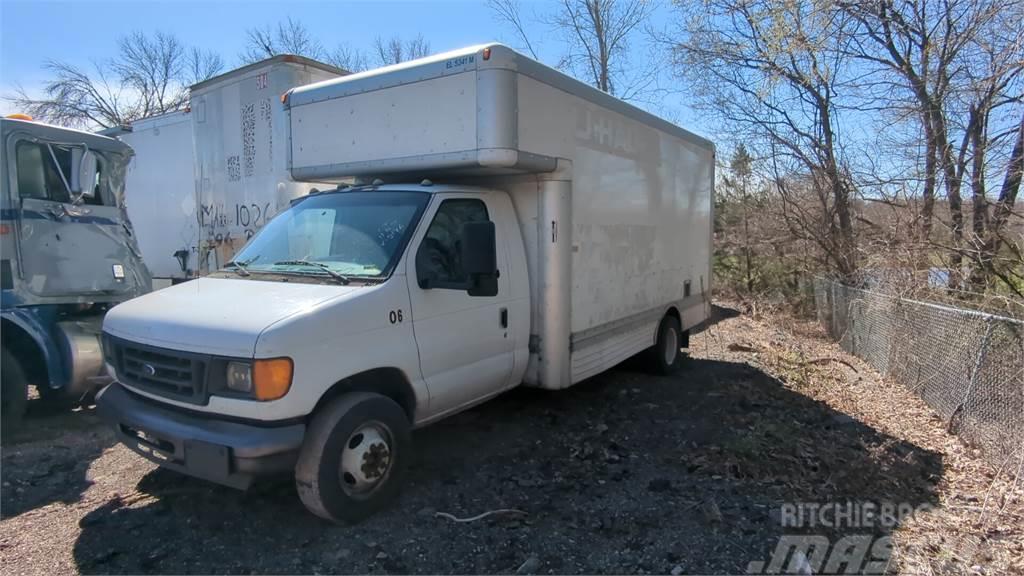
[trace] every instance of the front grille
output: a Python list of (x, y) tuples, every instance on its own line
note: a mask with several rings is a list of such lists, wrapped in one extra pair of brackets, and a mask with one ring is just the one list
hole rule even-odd
[(205, 403), (205, 376), (209, 357), (202, 355), (147, 346), (117, 339), (112, 342), (118, 375), (125, 384), (156, 394), (170, 398), (198, 404)]

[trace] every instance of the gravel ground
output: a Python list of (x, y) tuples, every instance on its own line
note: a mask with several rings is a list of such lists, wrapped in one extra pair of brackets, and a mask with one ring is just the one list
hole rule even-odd
[[(943, 501), (944, 448), (910, 440), (837, 410), (764, 360), (766, 345), (784, 351), (815, 336), (792, 336), (773, 344), (774, 327), (721, 307), (716, 325), (694, 338), (693, 355), (682, 372), (670, 378), (651, 376), (634, 360), (563, 392), (520, 389), (414, 434), (417, 456), (398, 504), (357, 526), (332, 526), (305, 512), (290, 482), (265, 482), (244, 493), (163, 471), (118, 444), (90, 408), (63, 415), (31, 415), (20, 435), (6, 438), (2, 453), (0, 568), (7, 574), (117, 573), (744, 573), (752, 561), (768, 561), (781, 535), (795, 532), (781, 525), (779, 507), (785, 502), (892, 501), (939, 506)], [(441, 511), (462, 518), (505, 507), (525, 511), (461, 524), (436, 514)], [(924, 409), (907, 415), (919, 426), (942, 430)], [(817, 530), (831, 539), (865, 532), (864, 528)], [(901, 536), (881, 526), (865, 531), (872, 536)], [(832, 378), (846, 368), (827, 367)]]

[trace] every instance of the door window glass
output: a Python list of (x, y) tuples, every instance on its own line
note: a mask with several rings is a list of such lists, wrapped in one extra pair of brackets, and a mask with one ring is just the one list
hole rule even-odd
[(461, 260), (461, 232), (463, 224), (471, 222), (489, 221), (486, 205), (478, 199), (453, 199), (444, 201), (439, 208), (425, 235), (417, 254), (417, 274), (422, 279), (428, 279), (431, 286), (457, 288), (463, 288), (468, 285), (468, 279), (463, 271)]
[[(20, 142), (16, 148), (18, 189), (20, 198), (33, 198), (65, 203), (73, 202), (69, 189), (71, 182), (71, 148), (62, 145), (31, 142)], [(91, 174), (92, 182), (81, 182), (82, 192), (79, 202), (88, 205), (114, 205), (110, 196), (104, 193), (104, 160), (97, 154), (87, 155), (87, 161), (96, 162), (95, 170), (83, 171), (83, 173)]]
[(31, 142), (22, 142), (17, 145), (17, 175), (19, 194), (22, 198), (32, 198), (45, 199), (61, 202), (70, 202), (70, 194), (63, 178), (70, 174), (71, 156), (70, 149)]

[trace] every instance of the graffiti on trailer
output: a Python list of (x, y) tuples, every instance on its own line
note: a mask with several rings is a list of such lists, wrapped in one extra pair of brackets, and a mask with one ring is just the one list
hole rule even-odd
[(270, 219), (271, 203), (267, 202), (262, 205), (255, 203), (248, 204), (236, 203), (230, 211), (222, 204), (202, 204), (198, 214), (199, 224), (208, 243), (218, 245), (232, 243), (238, 234), (243, 234), (246, 241)]

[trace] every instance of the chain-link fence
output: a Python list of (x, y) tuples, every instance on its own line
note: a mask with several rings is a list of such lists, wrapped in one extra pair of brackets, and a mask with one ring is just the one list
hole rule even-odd
[(1024, 450), (1024, 322), (1001, 316), (901, 298), (876, 291), (858, 289), (827, 279), (816, 279), (815, 284), (815, 302), (818, 319), (830, 335), (847, 351), (863, 359), (884, 375), (912, 389), (949, 424), (949, 428), (971, 444), (978, 446), (993, 465), (1001, 466)]

